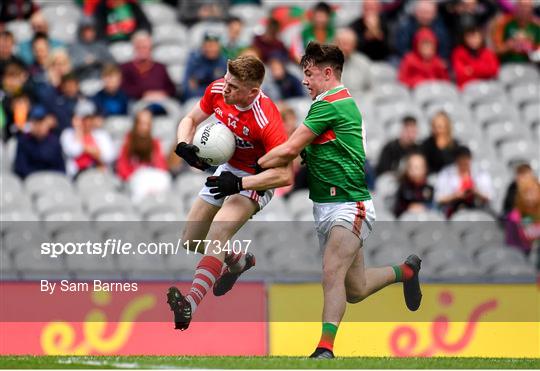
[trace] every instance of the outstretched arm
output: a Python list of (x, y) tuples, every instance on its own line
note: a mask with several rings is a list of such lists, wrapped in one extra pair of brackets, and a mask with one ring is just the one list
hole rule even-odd
[(311, 142), (318, 136), (306, 126), (303, 124), (297, 128), (286, 142), (274, 148), (259, 159), (258, 164), (264, 169), (280, 167), (286, 166), (292, 162), (308, 144)]

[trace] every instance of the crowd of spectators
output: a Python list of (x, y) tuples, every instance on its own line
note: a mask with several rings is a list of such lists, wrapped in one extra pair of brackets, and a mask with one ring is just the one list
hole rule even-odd
[[(170, 156), (172, 148), (163, 148), (151, 134), (154, 117), (166, 114), (161, 102), (168, 99), (184, 102), (201, 96), (210, 82), (225, 75), (227, 59), (246, 54), (256, 55), (268, 66), (263, 90), (278, 102), (285, 122), (291, 131), (302, 119), (283, 100), (306, 97), (300, 76), (293, 70), (305, 45), (311, 40), (336, 43), (343, 50), (345, 57), (343, 80), (354, 96), (360, 97), (374, 87), (370, 70), (373, 62), (387, 62), (396, 68), (399, 81), (409, 89), (432, 80), (453, 81), (462, 90), (469, 82), (497, 78), (501, 63), (538, 63), (540, 51), (540, 6), (531, 0), (449, 0), (439, 1), (371, 0), (358, 3), (358, 17), (347, 27), (336, 27), (335, 6), (321, 2), (299, 15), (296, 6), (273, 10), (259, 22), (262, 31), (246, 38), (244, 19), (227, 13), (227, 1), (164, 1), (178, 8), (178, 18), (187, 28), (202, 20), (225, 21), (225, 33), (205, 32), (201, 44), (188, 52), (183, 79), (175, 84), (166, 65), (155, 60), (153, 53), (152, 25), (140, 2), (132, 0), (74, 1), (82, 10), (75, 43), (67, 44), (50, 36), (48, 21), (39, 6), (31, 0), (21, 0), (0, 6), (0, 81), (2, 86), (2, 134), (5, 142), (15, 137), (17, 148), (12, 170), (23, 179), (34, 171), (49, 170), (64, 172), (73, 177), (90, 168), (114, 168), (120, 179), (127, 181), (143, 167), (176, 174), (186, 167)], [(385, 173), (401, 174), (393, 210), (397, 217), (408, 211), (440, 207), (449, 217), (460, 208), (489, 208), (493, 193), (490, 177), (475, 165), (473, 153), (452, 136), (452, 121), (446, 112), (438, 112), (431, 117), (431, 134), (420, 139), (416, 117), (405, 116), (399, 137), (384, 145), (376, 164), (367, 164), (366, 172), (372, 179)], [(518, 169), (517, 180), (510, 187), (503, 211), (518, 225), (540, 221), (538, 181), (529, 166)], [(133, 116), (133, 125), (120, 148), (116, 148), (108, 133), (102, 127), (105, 117), (129, 114)], [(6, 24), (16, 20), (29, 22), (33, 36), (18, 43)], [(120, 64), (110, 52), (112, 44), (131, 41), (133, 54), (129, 61)], [(91, 96), (84, 96), (79, 85), (87, 79), (101, 79), (102, 88)], [(279, 190), (280, 195), (305, 186), (305, 172), (299, 162), (295, 163), (296, 181), (293, 188)], [(525, 248), (534, 231), (526, 229), (514, 232), (514, 241)], [(281, 36), (295, 18), (299, 23), (298, 31), (286, 40)], [(132, 107), (141, 100), (151, 102), (137, 112), (132, 112)]]

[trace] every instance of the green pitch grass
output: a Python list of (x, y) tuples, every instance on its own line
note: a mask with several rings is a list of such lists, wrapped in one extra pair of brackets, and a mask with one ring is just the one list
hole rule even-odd
[(333, 360), (315, 360), (297, 357), (193, 357), (127, 356), (123, 357), (93, 356), (76, 357), (72, 356), (2, 356), (0, 360), (0, 368), (19, 369), (30, 368), (41, 369), (64, 369), (94, 368), (98, 369), (129, 368), (162, 369), (179, 368), (259, 369), (355, 369), (359, 368), (372, 369), (446, 369), (540, 369), (540, 358), (530, 359), (474, 358), (378, 358), (373, 357), (351, 358), (337, 358)]

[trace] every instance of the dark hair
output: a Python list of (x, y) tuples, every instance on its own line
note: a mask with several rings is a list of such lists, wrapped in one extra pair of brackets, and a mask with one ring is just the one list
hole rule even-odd
[(402, 118), (402, 122), (403, 126), (406, 126), (412, 124), (417, 125), (417, 120), (414, 116), (410, 115), (407, 115)]
[(458, 146), (455, 151), (455, 158), (458, 159), (464, 157), (470, 158), (472, 157), (472, 153), (470, 149), (468, 147), (464, 146)]
[(305, 50), (305, 54), (301, 57), (300, 66), (304, 69), (311, 65), (318, 66), (330, 66), (339, 79), (343, 70), (344, 58), (343, 52), (335, 45), (329, 44), (321, 44), (314, 41), (310, 41)]
[(131, 130), (128, 134), (128, 153), (130, 157), (134, 157), (143, 162), (151, 162), (154, 147), (154, 143), (153, 138), (151, 132), (144, 136), (141, 136), (137, 131), (140, 124), (141, 117), (143, 113), (149, 113), (152, 121), (153, 117), (151, 110), (147, 109), (143, 109), (135, 114), (134, 123)]
[(79, 82), (79, 80), (77, 76), (74, 72), (68, 72), (68, 73), (62, 76), (61, 79), (61, 84), (63, 84), (69, 81), (72, 81)]
[(518, 165), (517, 165), (515, 170), (516, 174), (521, 174), (532, 171), (532, 168), (530, 164), (526, 163), (522, 163)]
[(32, 44), (33, 46), (35, 42), (42, 39), (48, 42), (48, 35), (45, 33), (41, 32), (37, 32), (33, 37), (32, 40)]
[(242, 19), (236, 16), (229, 16), (226, 21), (226, 24), (229, 25), (232, 23), (237, 22), (243, 23)]
[(14, 40), (14, 36), (13, 33), (7, 30), (4, 30), (0, 32), (0, 37), (11, 38), (9, 39)]
[(329, 4), (328, 4), (325, 2), (318, 2), (313, 8), (313, 12), (320, 11), (327, 13), (329, 16), (332, 12), (332, 9)]

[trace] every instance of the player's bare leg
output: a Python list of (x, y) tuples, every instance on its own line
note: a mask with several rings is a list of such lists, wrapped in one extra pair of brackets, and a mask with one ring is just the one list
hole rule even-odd
[(347, 295), (347, 302), (352, 303), (357, 303), (361, 301), (384, 287), (396, 282), (396, 275), (392, 267), (366, 268), (364, 264), (363, 249), (360, 247), (346, 275), (345, 283)]
[[(226, 252), (221, 249), (215, 248), (217, 246), (225, 246), (225, 244), (245, 223), (258, 209), (258, 205), (253, 201), (243, 196), (235, 195), (225, 201), (222, 207), (217, 212), (209, 229), (205, 239), (211, 241), (204, 253), (206, 253), (197, 266), (190, 292), (184, 297), (177, 288), (171, 287), (168, 294), (168, 301), (175, 315), (175, 328), (182, 330), (187, 329), (194, 312), (205, 296), (210, 288), (221, 275)], [(204, 231), (204, 227), (198, 231)]]
[[(370, 295), (395, 282), (404, 282), (405, 298), (409, 309), (416, 310), (420, 304), (421, 294), (418, 282), (418, 272), (420, 268), (420, 259), (414, 255), (409, 256), (403, 265), (374, 268), (365, 268), (360, 238), (349, 230), (340, 226), (332, 228), (325, 250), (323, 260), (323, 285), (324, 297), (323, 320), (323, 333), (316, 351), (312, 356), (319, 358), (332, 358), (333, 344), (339, 324), (345, 312), (346, 302), (357, 303)], [(341, 281), (343, 268), (346, 273)]]
[(418, 278), (421, 260), (415, 255), (410, 255), (402, 265), (373, 268), (364, 268), (363, 250), (360, 249), (347, 273), (345, 282), (347, 293), (347, 302), (356, 304), (379, 290), (391, 284), (398, 282), (403, 282), (405, 300), (408, 308), (412, 311), (416, 311), (420, 305), (422, 296)]
[[(206, 239), (213, 220), (220, 208), (209, 203), (197, 196), (187, 216), (187, 221), (182, 236), (182, 242), (188, 242), (183, 244), (184, 248), (190, 247), (190, 249), (194, 249), (198, 246), (193, 241)], [(203, 248), (199, 244), (199, 253), (204, 253)]]
[(345, 279), (348, 271), (360, 247), (360, 240), (355, 234), (343, 227), (339, 226), (335, 226), (331, 230), (325, 247), (323, 259), (323, 273), (322, 282), (324, 298), (323, 315), (323, 329), (321, 338), (316, 350), (311, 356), (313, 358), (333, 358), (333, 345), (338, 326), (345, 312), (347, 300), (347, 294), (345, 286)]

